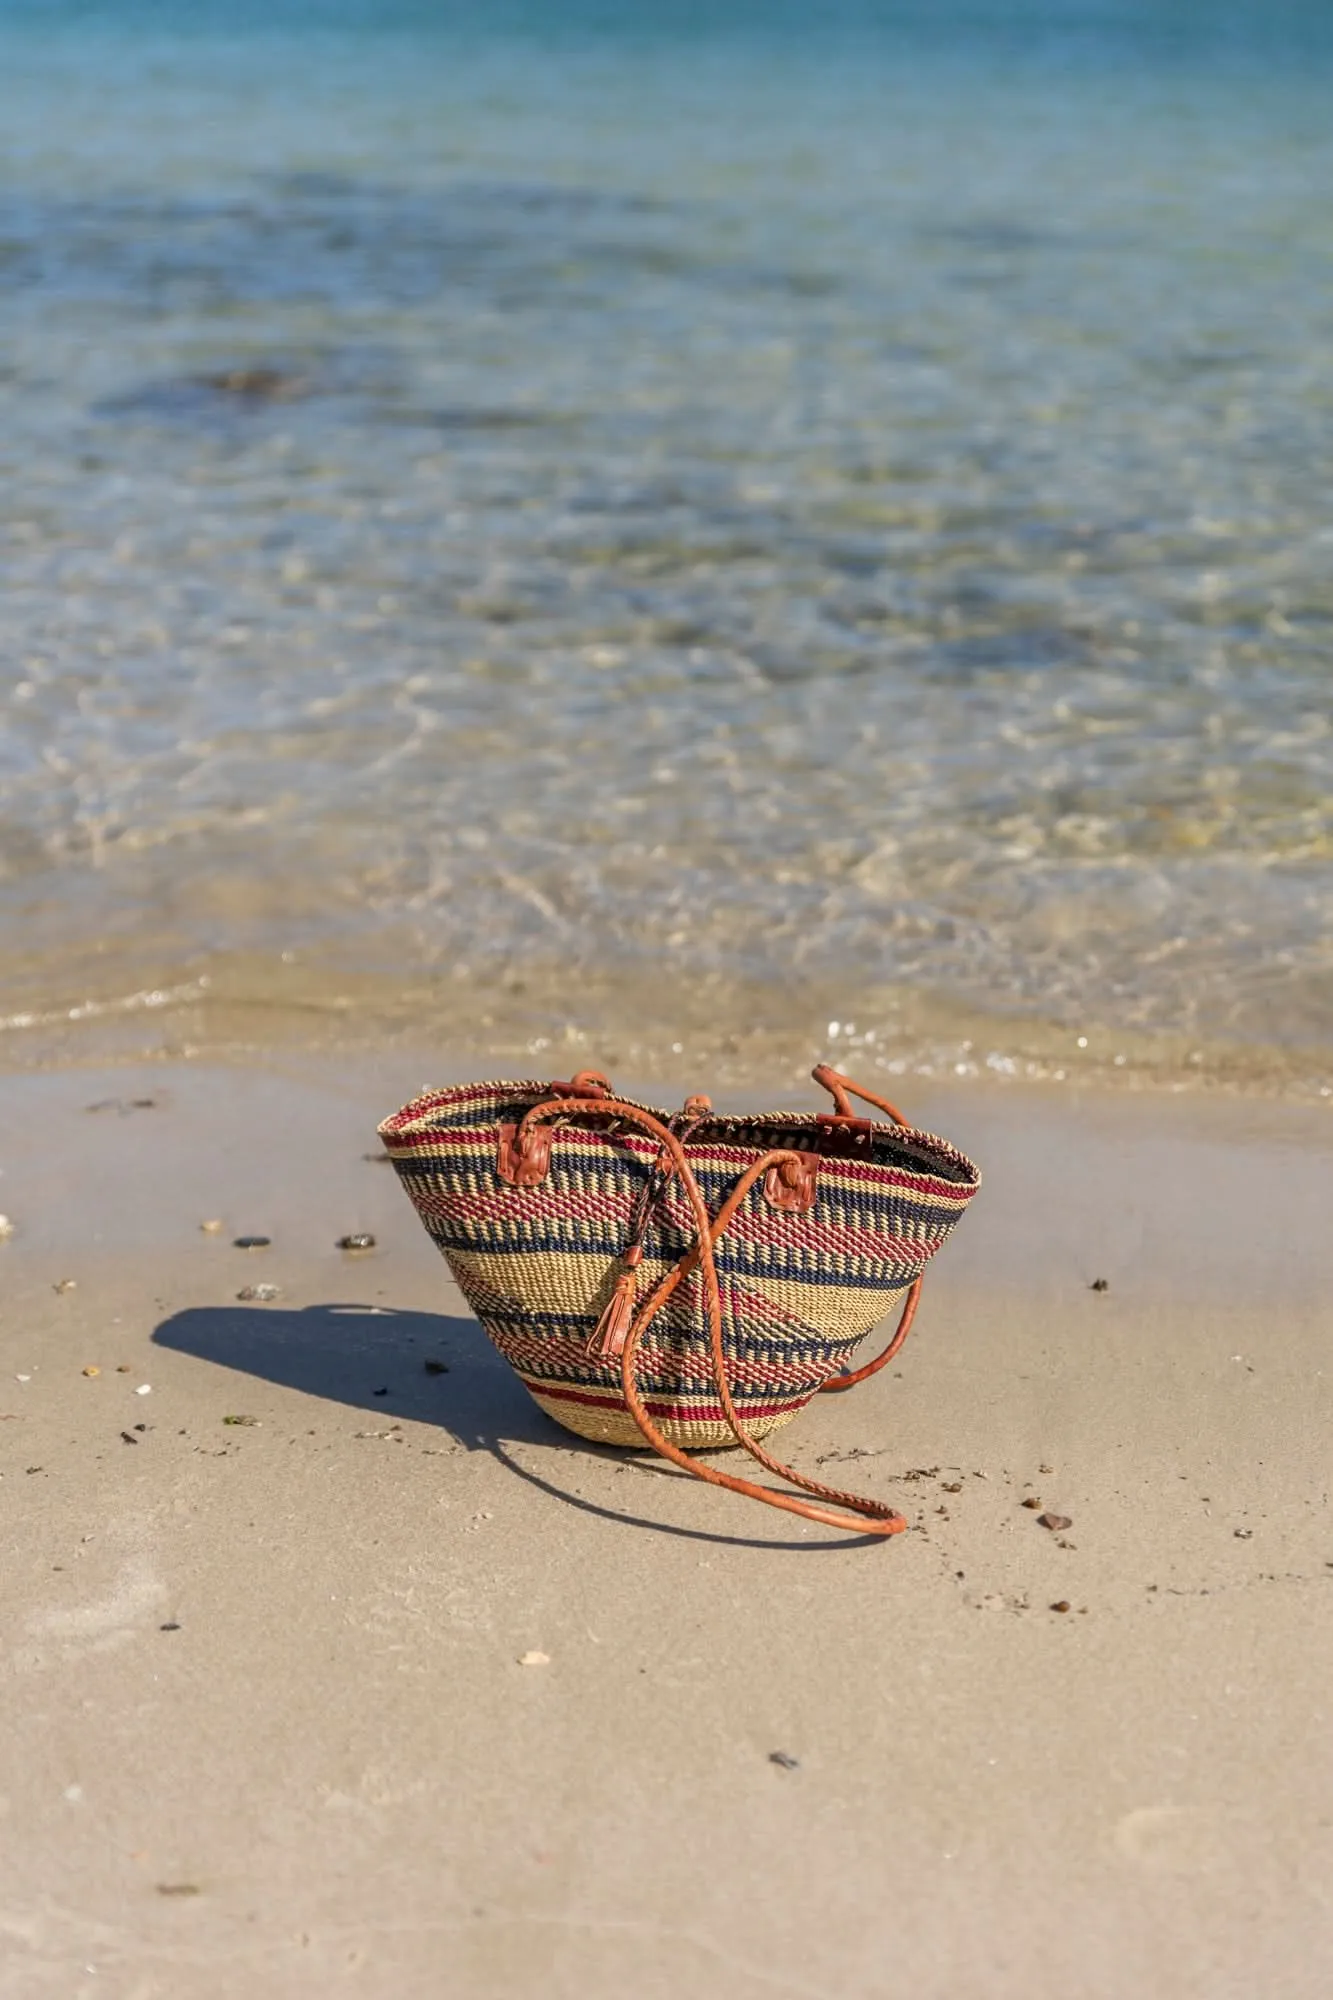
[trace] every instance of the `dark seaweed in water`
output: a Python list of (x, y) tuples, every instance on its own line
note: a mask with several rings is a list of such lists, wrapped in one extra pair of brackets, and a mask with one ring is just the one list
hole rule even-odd
[(236, 368), (219, 373), (202, 375), (196, 379), (201, 387), (247, 402), (264, 403), (293, 400), (312, 393), (313, 385), (309, 377), (291, 373), (275, 367), (252, 366)]

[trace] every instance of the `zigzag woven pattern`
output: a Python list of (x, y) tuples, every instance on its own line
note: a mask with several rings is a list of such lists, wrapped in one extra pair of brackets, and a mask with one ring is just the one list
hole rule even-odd
[[(579, 1100), (555, 1122), (548, 1170), (537, 1186), (511, 1185), (497, 1170), (501, 1127), (550, 1097), (551, 1085), (522, 1082), (473, 1084), (422, 1095), (383, 1123), (379, 1134), (415, 1207), (489, 1336), (545, 1410), (579, 1433), (624, 1444), (643, 1442), (625, 1404), (616, 1360), (587, 1354), (590, 1335), (611, 1296), (633, 1221), (659, 1153), (652, 1137)], [(813, 1205), (801, 1210), (774, 1206), (757, 1180), (714, 1248), (729, 1382), (747, 1433), (757, 1438), (787, 1420), (848, 1362), (861, 1339), (890, 1312), (946, 1238), (980, 1182), (975, 1166), (945, 1141), (915, 1130), (877, 1125), (864, 1157), (840, 1157), (826, 1122), (793, 1113), (730, 1119), (709, 1113), (693, 1125), (684, 1146), (709, 1212), (715, 1215), (746, 1167), (776, 1146), (820, 1154)], [(672, 1442), (691, 1446), (732, 1442), (711, 1369), (705, 1302), (697, 1274), (683, 1281), (643, 1335), (636, 1366), (644, 1403)], [(638, 1271), (643, 1295), (690, 1250), (696, 1233), (684, 1193), (672, 1184), (654, 1208)]]

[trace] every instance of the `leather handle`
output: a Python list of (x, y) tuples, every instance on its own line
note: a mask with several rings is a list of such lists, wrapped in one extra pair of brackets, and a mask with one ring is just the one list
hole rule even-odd
[[(789, 1149), (775, 1148), (750, 1164), (738, 1179), (715, 1218), (711, 1218), (679, 1137), (649, 1112), (615, 1097), (599, 1098), (596, 1108), (623, 1118), (655, 1136), (678, 1173), (698, 1231), (694, 1246), (662, 1280), (631, 1321), (621, 1352), (622, 1389), (626, 1404), (645, 1439), (658, 1453), (696, 1477), (821, 1524), (861, 1534), (889, 1537), (906, 1529), (905, 1518), (884, 1503), (812, 1480), (771, 1455), (745, 1431), (730, 1390), (722, 1338), (722, 1306), (713, 1248), (751, 1187), (768, 1168), (800, 1157)], [(679, 1284), (697, 1268), (701, 1269), (708, 1312), (712, 1373), (727, 1422), (738, 1443), (773, 1474), (834, 1506), (819, 1505), (699, 1463), (665, 1437), (644, 1406), (636, 1381), (636, 1358), (644, 1332)], [(539, 1123), (569, 1111), (568, 1099), (554, 1098), (529, 1109), (520, 1128), (520, 1140)]]
[(847, 1390), (872, 1376), (888, 1364), (902, 1348), (913, 1322), (919, 1302), (923, 1279), (919, 1275), (908, 1289), (897, 1326), (885, 1348), (870, 1362), (853, 1371), (847, 1371), (831, 1377), (820, 1385), (819, 1393), (833, 1393)]
[[(888, 1537), (906, 1530), (906, 1519), (884, 1503), (812, 1480), (773, 1456), (744, 1430), (730, 1392), (721, 1335), (720, 1299), (712, 1250), (751, 1187), (768, 1168), (794, 1156), (777, 1148), (751, 1164), (734, 1185), (716, 1220), (702, 1233), (694, 1249), (661, 1282), (631, 1326), (621, 1358), (622, 1392), (640, 1430), (658, 1452), (699, 1478), (826, 1525), (858, 1533)], [(698, 1463), (664, 1437), (651, 1418), (638, 1393), (635, 1364), (642, 1335), (677, 1285), (702, 1262), (710, 1317), (710, 1349), (714, 1378), (727, 1420), (739, 1443), (769, 1471), (823, 1499), (856, 1511), (852, 1517)], [(687, 1193), (699, 1194), (692, 1172), (686, 1165)]]
[(887, 1114), (892, 1121), (903, 1128), (910, 1123), (891, 1102), (881, 1096), (858, 1085), (849, 1078), (829, 1065), (820, 1063), (812, 1071), (812, 1078), (833, 1096), (836, 1108), (834, 1116), (847, 1119), (856, 1119), (850, 1101), (849, 1093)]

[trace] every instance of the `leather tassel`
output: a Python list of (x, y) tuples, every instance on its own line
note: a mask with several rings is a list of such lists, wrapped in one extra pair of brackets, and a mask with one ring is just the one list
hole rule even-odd
[(586, 1350), (589, 1357), (616, 1358), (622, 1354), (633, 1317), (637, 1285), (637, 1269), (631, 1266), (617, 1281), (610, 1299), (597, 1324)]

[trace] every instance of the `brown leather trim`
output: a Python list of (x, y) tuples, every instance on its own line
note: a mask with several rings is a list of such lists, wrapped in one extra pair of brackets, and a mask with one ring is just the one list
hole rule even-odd
[(595, 1098), (612, 1096), (612, 1090), (608, 1080), (598, 1071), (581, 1071), (569, 1082), (557, 1081), (547, 1086), (552, 1096), (590, 1097)]
[(810, 1209), (815, 1201), (819, 1156), (814, 1154), (792, 1152), (780, 1162), (769, 1167), (764, 1177), (763, 1190), (766, 1201), (776, 1209), (801, 1212)]
[[(713, 1248), (752, 1189), (771, 1165), (780, 1165), (791, 1149), (772, 1148), (747, 1165), (715, 1216), (710, 1215), (680, 1137), (654, 1115), (625, 1100), (611, 1098), (603, 1108), (655, 1135), (679, 1181), (697, 1230), (696, 1243), (662, 1279), (629, 1321), (620, 1354), (622, 1397), (645, 1439), (664, 1457), (696, 1477), (829, 1526), (886, 1537), (906, 1531), (907, 1520), (887, 1503), (827, 1486), (774, 1458), (744, 1428), (731, 1391), (723, 1339), (723, 1305)], [(701, 1273), (707, 1316), (713, 1377), (726, 1420), (738, 1444), (773, 1473), (836, 1507), (855, 1510), (847, 1514), (701, 1464), (661, 1433), (638, 1391), (635, 1359), (643, 1333), (673, 1293), (697, 1268)], [(568, 1100), (553, 1098), (528, 1109), (524, 1124), (530, 1130), (568, 1113)]]
[(889, 1100), (856, 1084), (849, 1078), (825, 1064), (819, 1064), (812, 1071), (813, 1079), (833, 1095), (836, 1109), (834, 1116), (855, 1123), (849, 1096), (854, 1095), (875, 1108), (884, 1111), (896, 1125), (907, 1127), (909, 1121)]
[(880, 1370), (897, 1355), (907, 1337), (914, 1319), (922, 1287), (922, 1279), (919, 1275), (909, 1288), (897, 1326), (887, 1345), (873, 1360), (857, 1369), (830, 1378), (821, 1384), (821, 1392), (834, 1392), (849, 1389)]
[(877, 1128), (871, 1121), (820, 1112), (815, 1114), (814, 1122), (817, 1128), (821, 1153), (828, 1158), (850, 1158), (871, 1159), (874, 1145), (883, 1128)]
[(549, 1171), (553, 1129), (548, 1126), (527, 1127), (520, 1144), (518, 1123), (500, 1123), (497, 1152), (496, 1170), (500, 1179), (516, 1187), (530, 1187), (542, 1184)]

